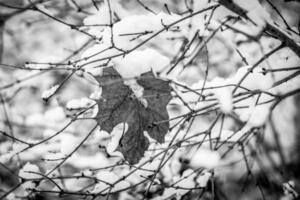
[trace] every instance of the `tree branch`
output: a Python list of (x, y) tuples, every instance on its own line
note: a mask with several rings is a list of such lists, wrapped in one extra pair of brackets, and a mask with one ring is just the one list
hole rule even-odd
[[(300, 57), (300, 47), (296, 42), (280, 29), (269, 22), (267, 22), (265, 27), (263, 31), (269, 33), (270, 33), (283, 43), (286, 47), (288, 47), (296, 54)], [(236, 4), (231, 0), (220, 0), (219, 3), (231, 11), (246, 19), (255, 24), (247, 15), (247, 11)]]

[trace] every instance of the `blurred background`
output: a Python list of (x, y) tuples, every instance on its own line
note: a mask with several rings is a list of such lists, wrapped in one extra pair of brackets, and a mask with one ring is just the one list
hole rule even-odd
[[(71, 79), (67, 79), (72, 69), (58, 64), (71, 62), (81, 58), (84, 51), (96, 43), (96, 39), (85, 33), (88, 27), (84, 25), (84, 20), (89, 16), (107, 11), (102, 0), (46, 0), (42, 1), (12, 0), (0, 0), (0, 130), (4, 132), (31, 142), (38, 141), (49, 136), (62, 128), (75, 112), (66, 108), (70, 100), (88, 97), (99, 88), (92, 77), (83, 72), (78, 72)], [(296, 95), (283, 101), (273, 112), (273, 124), (263, 127), (265, 133), (259, 139), (263, 145), (258, 156), (253, 151), (249, 151), (250, 156), (257, 157), (258, 166), (250, 174), (245, 167), (245, 163), (235, 164), (235, 158), (239, 157), (244, 152), (238, 148), (230, 154), (226, 161), (226, 166), (216, 171), (217, 177), (207, 187), (208, 194), (198, 198), (200, 199), (300, 199), (292, 192), (299, 192), (300, 182), (299, 175), (300, 163), (300, 123), (300, 96)], [(244, 35), (225, 27), (223, 31), (218, 31), (198, 55), (197, 59), (181, 72), (176, 79), (189, 86), (206, 77), (206, 66), (209, 66), (208, 81), (216, 77), (227, 78), (233, 75), (240, 67), (245, 65), (237, 49), (246, 57), (248, 63), (254, 63), (264, 54), (279, 44), (277, 40), (264, 33), (257, 41), (248, 40)], [(51, 157), (48, 153), (54, 151), (58, 148), (63, 152), (70, 152), (68, 141), (76, 140), (93, 127), (93, 120), (79, 120), (65, 130), (68, 134), (62, 136), (55, 141), (11, 159), (11, 153), (22, 149), (22, 145), (13, 145), (12, 140), (3, 134), (0, 135), (0, 196), (20, 183), (19, 177), (15, 175), (27, 162), (38, 163), (44, 173), (52, 165), (45, 160)], [(141, 15), (150, 13), (169, 12), (184, 16), (189, 7), (194, 10), (200, 10), (209, 2), (205, 1), (177, 0), (121, 0), (110, 2), (114, 13), (113, 19), (117, 22), (129, 15)], [(64, 174), (75, 174), (91, 168), (98, 168), (114, 161), (105, 161), (105, 151), (98, 147), (106, 144), (109, 139), (110, 135), (97, 135), (90, 139), (87, 145), (80, 149), (78, 157), (71, 160), (63, 170)], [(286, 30), (286, 23), (299, 34), (299, 25), (300, 5), (299, 1), (268, 0), (260, 0), (261, 4), (271, 17), (282, 29)], [(267, 61), (262, 63), (260, 67), (271, 66), (280, 68), (285, 67), (299, 67), (299, 58), (291, 51), (286, 48), (270, 57)], [(59, 93), (47, 101), (42, 101), (43, 92), (66, 80)], [(197, 119), (192, 130), (200, 131), (208, 126), (214, 117), (208, 115)], [(26, 196), (33, 199), (73, 199), (78, 197), (69, 195), (59, 197), (55, 195), (41, 193), (36, 196)], [(223, 7), (219, 7), (212, 16), (213, 20), (220, 21), (233, 13)], [(250, 34), (255, 34), (248, 22), (243, 21), (230, 24)], [(65, 188), (81, 190), (84, 184), (79, 181), (68, 181), (64, 183)], [(171, 115), (179, 115), (183, 112), (181, 107), (174, 105), (169, 108)], [(204, 14), (194, 18), (192, 24), (203, 23), (209, 16)], [(229, 119), (223, 127), (233, 130), (237, 127), (234, 120)], [(11, 196), (5, 198), (15, 199), (23, 198), (20, 191), (16, 189)], [(198, 195), (191, 194), (181, 197), (181, 199), (197, 199)], [(208, 37), (214, 30), (210, 29), (207, 33), (203, 33), (202, 38)], [(285, 76), (276, 74), (274, 79), (279, 80)], [(299, 87), (298, 82), (291, 82), (292, 87)], [(134, 199), (138, 196), (133, 195), (122, 199)], [(168, 55), (168, 50), (162, 48), (163, 55)], [(77, 28), (71, 29), (69, 24), (74, 24)], [(182, 161), (180, 165), (183, 169), (186, 164)], [(110, 198), (121, 198), (119, 194)], [(38, 6), (38, 11), (34, 9), (33, 4)], [(284, 17), (285, 21), (279, 16), (278, 11)], [(252, 7), (250, 0), (246, 6)], [(158, 193), (154, 190), (153, 199)], [(215, 194), (212, 198), (212, 189)]]

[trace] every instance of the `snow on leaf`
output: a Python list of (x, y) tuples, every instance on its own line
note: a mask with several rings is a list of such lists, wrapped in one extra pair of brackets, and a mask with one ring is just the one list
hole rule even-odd
[(166, 108), (166, 106), (171, 99), (171, 88), (168, 82), (154, 77), (153, 72), (148, 72), (143, 74), (137, 79), (137, 83), (144, 88), (143, 98), (147, 100), (147, 107), (138, 99), (135, 96), (129, 86), (125, 85), (121, 77), (115, 69), (111, 67), (103, 69), (103, 76), (97, 78), (102, 88), (102, 97), (98, 102), (99, 110), (96, 119), (102, 130), (104, 130), (111, 133), (114, 127), (120, 123), (128, 123), (128, 130), (123, 132), (123, 135), (116, 150), (122, 152), (125, 159), (131, 164), (137, 163), (143, 157), (145, 150), (147, 150), (149, 146), (149, 141), (143, 131), (147, 131), (150, 137), (161, 143), (164, 142), (164, 137), (169, 128), (168, 115)]
[(101, 76), (103, 72), (103, 66), (107, 64), (107, 59), (104, 59), (110, 57), (119, 53), (118, 49), (111, 48), (107, 45), (102, 43), (100, 44), (96, 44), (88, 48), (82, 53), (81, 57), (82, 61), (78, 63), (78, 66), (84, 65), (84, 69), (85, 71), (93, 76)]
[(119, 145), (120, 141), (120, 140), (122, 137), (124, 132), (126, 132), (128, 128), (128, 125), (126, 123), (122, 123), (114, 127), (113, 131), (109, 134), (111, 134), (111, 138), (106, 147), (107, 153), (112, 156), (118, 156), (123, 157), (121, 153), (116, 151)]
[(93, 100), (99, 100), (101, 98), (102, 88), (97, 88), (97, 90), (90, 94), (89, 98)]
[(113, 62), (116, 64), (115, 67), (118, 72), (124, 78), (130, 78), (134, 77), (139, 76), (143, 73), (152, 70), (155, 72), (160, 72), (170, 62), (168, 58), (152, 48), (148, 48), (144, 50), (137, 50), (130, 53), (124, 57), (120, 57), (115, 59)]

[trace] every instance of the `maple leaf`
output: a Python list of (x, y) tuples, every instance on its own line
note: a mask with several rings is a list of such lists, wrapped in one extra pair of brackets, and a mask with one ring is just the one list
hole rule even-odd
[(128, 130), (123, 135), (116, 150), (121, 151), (125, 159), (131, 164), (138, 163), (149, 146), (149, 139), (144, 135), (144, 131), (147, 131), (150, 137), (154, 139), (160, 143), (164, 143), (164, 138), (169, 129), (168, 114), (166, 108), (167, 105), (171, 99), (171, 87), (169, 86), (169, 82), (155, 77), (152, 71), (143, 74), (136, 80), (138, 84), (144, 88), (143, 97), (147, 102), (147, 107), (137, 98), (135, 96), (129, 86), (125, 85), (119, 73), (113, 67), (108, 67), (103, 70), (103, 75), (96, 78), (102, 88), (102, 97), (98, 102), (98, 113), (96, 119), (102, 130), (104, 130), (110, 133), (117, 124), (122, 123), (128, 123)]

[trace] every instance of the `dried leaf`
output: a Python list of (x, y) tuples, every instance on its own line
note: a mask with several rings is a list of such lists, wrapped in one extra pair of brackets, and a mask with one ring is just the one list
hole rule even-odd
[(96, 120), (102, 129), (110, 133), (117, 124), (122, 123), (128, 123), (128, 130), (124, 134), (117, 149), (119, 151), (123, 154), (125, 159), (131, 164), (138, 163), (149, 146), (149, 142), (147, 138), (144, 134), (144, 131), (147, 131), (150, 137), (161, 143), (164, 142), (164, 138), (169, 128), (168, 115), (166, 107), (171, 98), (171, 88), (168, 82), (155, 77), (151, 71), (143, 74), (137, 79), (137, 83), (144, 88), (143, 98), (147, 100), (147, 108), (142, 104), (140, 100), (135, 97), (129, 86), (125, 85), (120, 75), (111, 67), (103, 69), (103, 75), (97, 79), (102, 87), (102, 97), (98, 102), (99, 109)]

